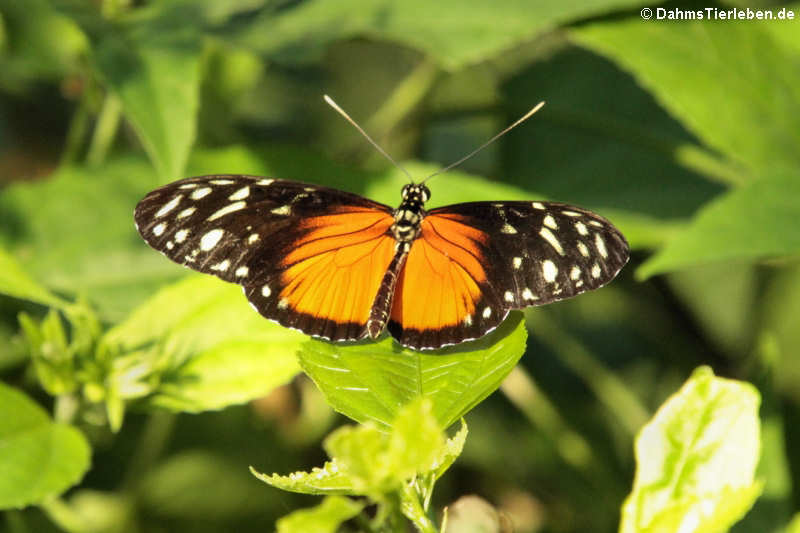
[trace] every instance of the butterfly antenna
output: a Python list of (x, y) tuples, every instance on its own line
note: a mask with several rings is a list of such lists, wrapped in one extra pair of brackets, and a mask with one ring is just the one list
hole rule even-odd
[(424, 183), (436, 175), (442, 174), (466, 161), (502, 136), (529, 118), (540, 109), (545, 103), (544, 101), (540, 102), (530, 110), (526, 114), (484, 143), (476, 149), (471, 152), (457, 161), (440, 170), (439, 170), (425, 178), (420, 184)]
[(413, 184), (413, 179), (410, 173), (398, 163), (385, 151), (364, 131), (362, 127), (355, 122), (334, 100), (327, 95), (323, 95), (324, 101), (340, 114), (366, 138), (377, 150), (395, 166), (405, 173)]

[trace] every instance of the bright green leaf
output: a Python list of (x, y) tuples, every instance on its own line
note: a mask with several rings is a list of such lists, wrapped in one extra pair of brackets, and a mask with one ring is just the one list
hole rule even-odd
[(388, 428), (397, 415), (400, 408), (419, 397), (427, 397), (432, 401), (435, 418), (442, 427), (448, 427), (495, 390), (524, 353), (527, 334), (520, 313), (512, 313), (506, 321), (492, 333), (478, 340), (435, 351), (416, 351), (403, 348), (390, 338), (377, 342), (366, 342), (347, 345), (311, 340), (304, 344), (299, 353), (300, 364), (323, 392), (334, 409), (359, 422), (371, 420), (383, 428)]
[(315, 467), (309, 472), (298, 471), (286, 476), (275, 474), (269, 475), (261, 473), (251, 467), (251, 472), (255, 477), (272, 486), (286, 491), (317, 495), (331, 494), (348, 495), (356, 493), (350, 476), (340, 466), (339, 462), (335, 459), (325, 463), (322, 468)]
[(800, 179), (795, 175), (780, 175), (759, 180), (736, 189), (705, 206), (687, 228), (673, 239), (657, 254), (641, 266), (637, 273), (640, 278), (704, 263), (737, 260), (754, 260), (778, 256), (795, 255), (800, 251), (800, 225), (796, 224), (800, 216)]
[(762, 484), (753, 480), (759, 458), (760, 446), (758, 410), (760, 395), (750, 384), (715, 377), (709, 367), (700, 367), (680, 390), (663, 404), (654, 417), (637, 436), (635, 448), (637, 467), (633, 490), (623, 506), (620, 533), (649, 533), (678, 531), (712, 533), (725, 531), (747, 512), (761, 492)]
[(329, 496), (324, 499), (322, 503), (313, 508), (295, 511), (277, 521), (276, 525), (278, 533), (335, 533), (341, 523), (357, 515), (363, 509), (364, 504), (350, 499), (338, 496)]
[(19, 298), (54, 307), (63, 308), (70, 304), (53, 294), (27, 274), (21, 265), (8, 253), (0, 248), (0, 293)]
[(462, 418), (461, 426), (456, 434), (452, 437), (446, 440), (445, 445), (441, 450), (441, 454), (437, 459), (435, 467), (435, 478), (437, 479), (444, 474), (460, 455), (466, 442), (466, 438), (468, 434), (468, 430), (466, 422)]
[(775, 24), (789, 24), (796, 43), (797, 34), (794, 22), (730, 21), (642, 21), (638, 14), (628, 18), (595, 23), (572, 30), (572, 35), (582, 44), (609, 57), (631, 72), (659, 101), (694, 133), (708, 144), (752, 171), (759, 172), (796, 167), (800, 162), (797, 146), (800, 141), (800, 79), (796, 74), (800, 61), (796, 48), (777, 38), (765, 27)]
[(796, 513), (790, 523), (787, 527), (784, 533), (800, 533), (800, 513)]
[(419, 49), (437, 59), (443, 67), (453, 70), (484, 60), (533, 37), (545, 28), (573, 19), (586, 17), (638, 4), (636, 0), (603, 0), (533, 3), (523, 0), (488, 3), (477, 0), (428, 2), (417, 0), (398, 2), (384, 0), (366, 3), (359, 0), (321, 1), (303, 2), (292, 9), (266, 10), (251, 22), (248, 27), (231, 36), (239, 43), (278, 57), (297, 60), (317, 59), (325, 46), (336, 40), (365, 35), (402, 43)]
[(195, 136), (199, 97), (201, 37), (196, 26), (186, 22), (192, 13), (176, 8), (114, 29), (102, 35), (94, 47), (95, 59), (99, 72), (121, 100), (124, 115), (132, 124), (161, 177), (171, 180), (181, 177)]
[(90, 449), (85, 437), (72, 426), (53, 423), (43, 409), (17, 390), (0, 382), (0, 472), (0, 509), (19, 508), (59, 495), (80, 480), (89, 467)]
[[(308, 338), (264, 319), (248, 305), (240, 287), (220, 281), (210, 276), (193, 276), (161, 290), (139, 308), (125, 321), (107, 332), (102, 342), (109, 350), (137, 352), (147, 345), (150, 355), (145, 360), (153, 361), (161, 375), (159, 384), (147, 402), (175, 410), (196, 412), (245, 402), (262, 395), (291, 379), (299, 370), (296, 359), (297, 350)], [(130, 372), (123, 372), (119, 379), (124, 379)]]

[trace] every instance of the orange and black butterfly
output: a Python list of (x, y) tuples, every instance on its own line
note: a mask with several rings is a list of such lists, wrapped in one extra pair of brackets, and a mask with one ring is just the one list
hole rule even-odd
[(385, 329), (404, 346), (416, 349), (433, 349), (480, 337), (497, 327), (511, 310), (561, 300), (601, 286), (613, 279), (630, 257), (624, 236), (605, 218), (575, 206), (551, 202), (471, 202), (425, 210), (425, 202), (432, 196), (425, 184), (405, 184), (401, 202), (396, 209), (347, 192), (299, 182), (243, 175), (211, 175), (180, 180), (150, 192), (135, 209), (137, 228), (149, 245), (182, 265), (242, 285), (249, 301), (261, 315), (312, 336), (338, 341), (378, 337)]
[[(313, 336), (336, 341), (377, 338), (385, 329), (404, 346), (416, 349), (434, 349), (478, 338), (498, 327), (510, 310), (562, 300), (611, 282), (629, 258), (629, 247), (623, 235), (605, 218), (578, 207), (552, 202), (472, 202), (425, 210), (431, 194), (424, 182), (404, 185), (400, 206), (396, 209), (344, 191), (292, 181), (244, 175), (208, 175), (181, 180), (152, 191), (135, 208), (136, 227), (149, 245), (182, 265), (242, 285), (249, 302), (262, 316)], [(543, 102), (479, 148), (437, 174), (454, 167), (541, 109)], [(324, 99), (349, 121), (388, 159), (394, 161), (327, 95)]]

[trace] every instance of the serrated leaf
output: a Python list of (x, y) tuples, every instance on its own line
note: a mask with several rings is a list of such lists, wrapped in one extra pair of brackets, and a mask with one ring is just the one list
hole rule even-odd
[(448, 427), (495, 390), (524, 353), (527, 334), (520, 313), (512, 313), (506, 321), (494, 331), (481, 339), (434, 351), (421, 352), (403, 348), (389, 337), (381, 341), (351, 344), (336, 344), (313, 340), (304, 344), (299, 353), (300, 364), (322, 391), (334, 409), (359, 422), (372, 420), (384, 429), (390, 427), (401, 407), (420, 397), (430, 398), (435, 417), (441, 427)]
[(296, 352), (307, 337), (266, 320), (249, 307), (239, 286), (222, 282), (210, 276), (191, 276), (160, 291), (138, 309), (125, 321), (107, 332), (101, 342), (111, 351), (141, 350), (146, 346), (151, 355), (146, 359), (161, 361), (159, 384), (147, 401), (152, 404), (179, 411), (197, 412), (245, 402), (262, 395), (291, 379), (299, 370), (296, 359)]
[[(643, 22), (637, 14), (625, 19), (591, 24), (572, 30), (572, 34), (581, 44), (609, 57), (631, 72), (669, 110), (710, 146), (752, 171), (793, 168), (800, 164), (797, 145), (800, 140), (800, 79), (795, 74), (800, 62), (796, 46), (788, 46), (784, 39), (776, 39), (763, 21), (713, 21), (685, 20), (678, 24), (659, 21)], [(692, 61), (686, 61), (687, 51), (691, 51)], [(719, 102), (724, 102), (724, 112), (720, 111)], [(792, 29), (795, 40), (798, 33)]]
[(361, 35), (381, 38), (405, 44), (423, 51), (436, 59), (443, 67), (453, 70), (490, 58), (501, 51), (533, 37), (540, 31), (557, 23), (598, 14), (641, 3), (633, 0), (593, 0), (584, 2), (534, 3), (523, 0), (489, 3), (476, 0), (428, 2), (417, 0), (398, 2), (384, 0), (367, 3), (357, 0), (341, 0), (337, 2), (310, 1), (282, 11), (266, 10), (245, 28), (230, 36), (239, 43), (280, 58), (302, 61), (319, 58), (325, 46), (334, 41)]
[(287, 491), (313, 495), (336, 494), (343, 495), (356, 494), (350, 476), (340, 468), (338, 463), (335, 459), (324, 463), (322, 468), (315, 467), (309, 472), (300, 471), (284, 476), (276, 474), (268, 475), (259, 472), (251, 466), (250, 471), (255, 477), (272, 486)]
[(800, 216), (800, 179), (795, 175), (781, 175), (772, 177), (766, 177), (733, 190), (702, 208), (690, 225), (673, 239), (660, 251), (641, 266), (636, 275), (642, 279), (657, 274), (705, 263), (736, 260), (752, 260), (798, 254), (800, 250), (800, 226), (796, 223)]
[(195, 136), (199, 98), (201, 39), (197, 26), (188, 22), (196, 14), (190, 4), (177, 4), (170, 9), (164, 8), (152, 16), (129, 22), (102, 34), (94, 46), (94, 58), (100, 74), (120, 99), (125, 117), (129, 120), (162, 179), (177, 179), (183, 172)]
[(338, 496), (329, 496), (324, 499), (322, 503), (315, 507), (296, 511), (278, 520), (276, 524), (278, 533), (335, 533), (341, 523), (357, 515), (363, 509), (364, 504), (350, 499)]
[(637, 436), (635, 448), (637, 467), (633, 490), (623, 506), (620, 533), (680, 531), (711, 533), (725, 531), (748, 511), (762, 490), (762, 484), (753, 480), (760, 449), (758, 409), (760, 397), (755, 388), (749, 384), (715, 377), (709, 367), (699, 367), (679, 391), (664, 403), (653, 418)]
[(435, 479), (440, 478), (455, 461), (460, 455), (463, 450), (468, 433), (467, 423), (462, 418), (461, 426), (457, 432), (453, 437), (447, 439), (439, 457), (436, 462), (435, 469)]
[(90, 447), (83, 434), (72, 426), (53, 423), (44, 410), (19, 391), (0, 382), (0, 472), (0, 509), (18, 508), (39, 503), (46, 499), (59, 495), (80, 480), (89, 467)]
[(12, 256), (0, 248), (0, 294), (5, 294), (16, 298), (23, 299), (58, 308), (65, 308), (70, 304), (58, 297), (34, 280)]

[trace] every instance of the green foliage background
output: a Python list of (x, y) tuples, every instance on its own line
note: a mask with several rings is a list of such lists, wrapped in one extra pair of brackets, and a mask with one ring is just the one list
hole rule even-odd
[[(607, 0), (540, 2), (309, 0), (0, 0), (0, 371), (3, 415), (28, 420), (41, 440), (63, 443), (44, 455), (71, 467), (43, 469), (37, 487), (0, 486), (3, 507), (34, 506), (3, 513), (0, 531), (270, 531), (280, 516), (319, 501), (265, 486), (248, 471), (287, 473), (323, 464), (322, 437), (344, 421), (300, 369), (322, 384), (333, 357), (373, 390), (385, 390), (383, 369), (413, 359), (414, 372), (400, 376), (395, 394), (353, 403), (352, 397), (323, 388), (331, 405), (355, 419), (388, 427), (398, 412), (375, 408), (423, 389), (413, 373), (431, 372), (438, 392), (431, 409), (439, 424), (451, 425), (471, 407), (464, 453), (437, 485), (433, 505), (439, 509), (466, 494), (478, 494), (510, 517), (519, 532), (615, 531), (635, 477), (634, 436), (698, 365), (710, 365), (717, 375), (753, 382), (761, 395), (761, 496), (734, 532), (783, 532), (800, 506), (800, 139), (800, 4), (779, 5), (796, 13), (793, 21), (671, 21), (641, 19), (642, 2)], [(132, 208), (149, 189), (184, 176), (218, 172), (269, 175), (338, 187), (395, 205), (404, 179), (321, 100), (329, 93), (390, 153), (420, 178), (461, 157), (541, 100), (548, 103), (535, 117), (458, 168), (431, 181), (432, 205), (487, 199), (547, 198), (592, 208), (614, 221), (631, 241), (633, 259), (613, 284), (593, 294), (525, 313), (467, 355), (425, 359), (380, 344), (381, 357), (370, 358), (370, 348), (332, 348), (266, 322), (251, 312), (238, 288), (184, 271), (147, 247), (133, 229)], [(0, 425), (0, 464), (35, 469), (41, 460), (3, 456), (2, 442), (20, 428)], [(486, 372), (482, 393), (456, 390), (461, 374)], [(361, 508), (332, 498), (323, 510), (346, 519)], [(487, 368), (509, 375), (496, 393), (481, 401), (496, 384)], [(740, 1), (688, 7), (730, 9)], [(440, 373), (452, 360), (461, 363), (451, 373)]]

